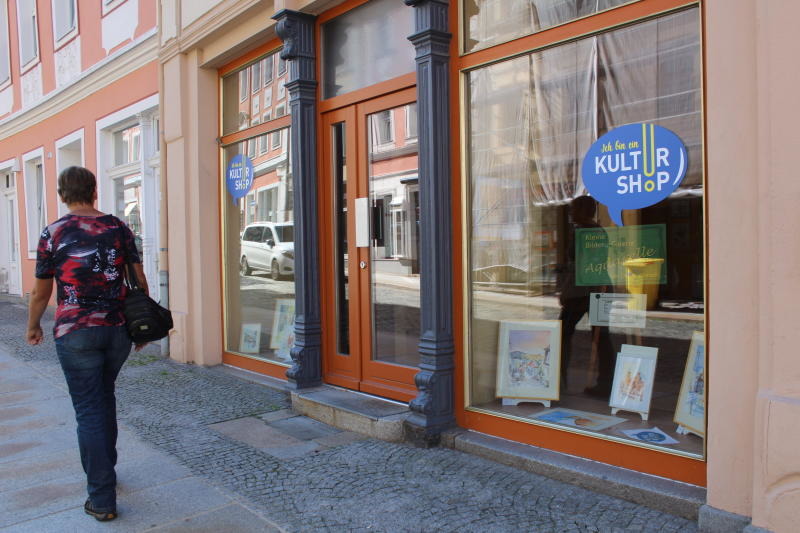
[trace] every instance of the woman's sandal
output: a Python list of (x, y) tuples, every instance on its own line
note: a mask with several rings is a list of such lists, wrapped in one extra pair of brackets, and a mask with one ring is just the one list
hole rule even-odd
[(90, 499), (87, 499), (84, 506), (84, 510), (87, 515), (93, 516), (96, 520), (101, 521), (107, 521), (114, 520), (117, 516), (116, 511), (98, 511), (93, 508)]

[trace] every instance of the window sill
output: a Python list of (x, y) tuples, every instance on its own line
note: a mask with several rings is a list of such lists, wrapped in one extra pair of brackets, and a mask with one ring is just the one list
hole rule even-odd
[(78, 34), (77, 28), (72, 30), (66, 35), (57, 41), (54, 34), (54, 53), (59, 51), (64, 48), (71, 43), (76, 40), (79, 34)]

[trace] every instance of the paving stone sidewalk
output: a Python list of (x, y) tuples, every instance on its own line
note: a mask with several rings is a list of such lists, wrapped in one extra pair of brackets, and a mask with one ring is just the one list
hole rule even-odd
[(521, 532), (678, 532), (698, 530), (694, 522), (448, 449), (419, 449), (402, 444), (382, 442), (337, 429), (292, 413), (285, 393), (245, 381), (220, 368), (203, 368), (163, 359), (152, 347), (131, 355), (118, 380), (120, 434), (119, 496), (120, 518), (112, 523), (100, 524), (81, 513), (84, 491), (74, 431), (74, 417), (50, 334), (44, 346), (30, 347), (23, 341), (26, 310), (20, 299), (0, 296), (0, 532), (87, 531), (238, 531)]

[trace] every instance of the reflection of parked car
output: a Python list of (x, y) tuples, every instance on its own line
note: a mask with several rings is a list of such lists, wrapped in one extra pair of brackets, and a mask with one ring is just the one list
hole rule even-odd
[(293, 222), (282, 223), (258, 222), (247, 226), (242, 234), (241, 246), (240, 269), (243, 275), (248, 275), (254, 270), (268, 271), (273, 279), (277, 280), (283, 277), (292, 277), (294, 273), (294, 247)]

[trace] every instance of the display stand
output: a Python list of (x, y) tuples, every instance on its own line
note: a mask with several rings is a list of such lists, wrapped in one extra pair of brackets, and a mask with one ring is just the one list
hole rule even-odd
[(676, 433), (683, 435), (693, 434), (703, 439), (703, 435), (687, 427), (683, 426), (679, 424), (676, 429)]
[(544, 406), (549, 408), (551, 404), (551, 400), (540, 399), (514, 398), (502, 398), (502, 406), (516, 406), (522, 403), (530, 402), (531, 403), (540, 403)]
[(640, 415), (643, 421), (647, 421), (648, 420), (649, 412), (635, 411), (630, 409), (626, 409), (622, 408), (612, 407), (611, 412), (612, 415), (616, 415), (619, 411), (623, 411), (628, 412), (635, 413)]

